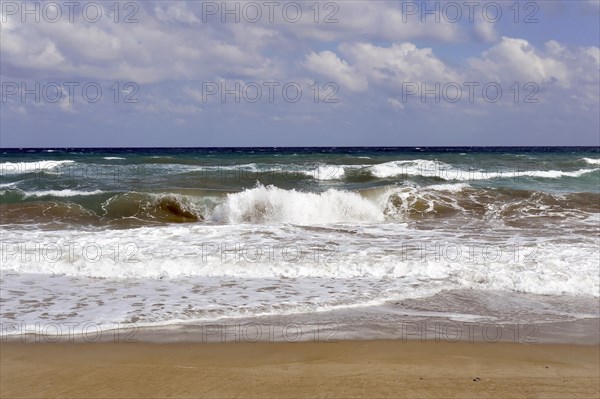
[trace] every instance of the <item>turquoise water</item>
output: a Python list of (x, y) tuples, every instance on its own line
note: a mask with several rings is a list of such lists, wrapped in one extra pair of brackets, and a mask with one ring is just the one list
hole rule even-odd
[[(533, 192), (555, 194), (582, 193), (599, 194), (600, 168), (598, 147), (584, 148), (305, 148), (279, 149), (266, 148), (244, 149), (114, 149), (4, 150), (0, 164), (0, 202), (4, 204), (67, 202), (82, 207), (71, 211), (77, 213), (89, 213), (90, 217), (110, 222), (119, 217), (135, 217), (136, 206), (152, 200), (146, 194), (173, 194), (183, 196), (171, 199), (174, 212), (156, 213), (154, 221), (174, 222), (182, 212), (194, 221), (210, 219), (211, 206), (204, 200), (254, 188), (261, 185), (305, 192), (323, 192), (331, 189), (355, 192), (379, 188), (410, 187), (425, 188), (442, 184), (455, 184), (453, 190), (464, 187), (482, 194), (503, 194), (503, 201), (519, 200)], [(182, 210), (182, 197), (188, 203), (197, 203), (196, 209)], [(112, 213), (102, 206), (115, 200), (120, 204), (113, 206)], [(583, 196), (579, 202), (589, 202), (594, 200)], [(69, 222), (66, 213), (61, 219)]]
[[(393, 314), (415, 314), (408, 301), (417, 301), (435, 315), (497, 323), (565, 321), (598, 317), (597, 300), (600, 287), (600, 147), (578, 148), (339, 148), (151, 149), (3, 149), (0, 159), (0, 181), (2, 321), (5, 325), (35, 325), (51, 322), (96, 323), (106, 329), (118, 323), (160, 326), (254, 317), (345, 313), (354, 309), (369, 310), (404, 302)], [(451, 311), (443, 305), (458, 292), (463, 299)]]

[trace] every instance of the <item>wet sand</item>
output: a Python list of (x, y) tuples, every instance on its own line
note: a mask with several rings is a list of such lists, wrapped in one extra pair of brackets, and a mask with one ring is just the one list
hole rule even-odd
[(597, 398), (600, 394), (600, 347), (580, 345), (497, 343), (461, 343), (388, 340), (342, 341), (332, 343), (226, 343), (222, 344), (194, 343), (157, 344), (149, 343), (98, 343), (94, 344), (56, 343), (26, 343), (10, 342), (1, 344), (0, 393), (2, 397), (108, 397), (131, 398), (183, 397), (222, 398), (308, 398), (317, 397), (340, 398), (469, 398), (523, 398), (527, 397), (570, 398)]

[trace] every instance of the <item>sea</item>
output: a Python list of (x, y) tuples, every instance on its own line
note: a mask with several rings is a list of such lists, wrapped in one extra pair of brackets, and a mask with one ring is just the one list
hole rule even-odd
[[(321, 147), (293, 148), (108, 148), (0, 149), (0, 316), (2, 338), (41, 336), (51, 340), (77, 332), (93, 339), (116, 330), (164, 332), (165, 337), (185, 331), (187, 337), (221, 334), (214, 326), (278, 324), (285, 339), (312, 339), (310, 332), (301, 338), (303, 325), (315, 332), (324, 326), (341, 338), (403, 338), (418, 331), (422, 322), (469, 323), (513, 331), (521, 326), (565, 326), (598, 323), (600, 288), (600, 147)], [(553, 330), (577, 338), (577, 330), (566, 328)], [(489, 328), (484, 331), (488, 338), (495, 336)]]

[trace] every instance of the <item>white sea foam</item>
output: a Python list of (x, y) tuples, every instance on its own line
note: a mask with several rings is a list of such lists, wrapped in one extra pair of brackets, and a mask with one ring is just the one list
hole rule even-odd
[(0, 164), (0, 175), (10, 175), (28, 173), (34, 173), (53, 170), (69, 164), (72, 164), (76, 161), (70, 160), (61, 160), (57, 161), (47, 160), (41, 160), (43, 161), (29, 162), (5, 162)]
[(589, 164), (598, 165), (600, 165), (600, 159), (584, 158), (582, 159)]
[(393, 177), (401, 175), (439, 176), (444, 170), (455, 170), (451, 166), (442, 162), (418, 159), (416, 160), (409, 160), (393, 161), (375, 165), (368, 167), (373, 175), (380, 178), (384, 178)]
[(470, 187), (471, 186), (467, 183), (453, 183), (449, 184), (439, 184), (427, 186), (426, 188), (431, 190), (440, 191), (445, 191), (455, 193), (462, 191)]
[(127, 158), (119, 157), (103, 157), (103, 159), (108, 160), (124, 160)]
[[(382, 218), (381, 207), (370, 201), (372, 213), (361, 214), (354, 208), (364, 206), (364, 198), (357, 199), (350, 193), (332, 191), (311, 195), (261, 186), (231, 196), (220, 211), (238, 220), (249, 213), (259, 224), (201, 224), (156, 226), (126, 229), (33, 230), (29, 227), (3, 229), (0, 259), (3, 292), (12, 292), (3, 298), (2, 313), (13, 313), (20, 324), (58, 322), (86, 324), (92, 321), (106, 326), (138, 319), (139, 325), (168, 324), (192, 321), (267, 315), (284, 315), (371, 306), (409, 298), (426, 298), (442, 291), (464, 289), (526, 293), (559, 296), (566, 294), (587, 298), (597, 298), (600, 291), (598, 241), (577, 239), (559, 240), (552, 237), (517, 237), (512, 230), (499, 231), (493, 227), (465, 235), (451, 226), (420, 230), (403, 223), (364, 223), (361, 218)], [(354, 222), (323, 226), (313, 220), (303, 226), (309, 216), (323, 218), (325, 212), (334, 212), (329, 217), (354, 219)], [(437, 189), (404, 187), (386, 190), (385, 198), (390, 193), (436, 193)], [(314, 210), (307, 214), (292, 204)], [(333, 210), (331, 203), (347, 210)], [(279, 223), (260, 224), (277, 218)], [(48, 297), (50, 288), (52, 301), (39, 300)], [(597, 216), (589, 222), (597, 225)]]
[(600, 170), (597, 168), (593, 169), (582, 169), (575, 171), (560, 171), (556, 170), (542, 171), (537, 170), (529, 171), (524, 171), (520, 172), (516, 171), (514, 172), (510, 172), (510, 176), (521, 176), (532, 177), (549, 178), (572, 177), (579, 177), (585, 174), (594, 172)]
[(237, 173), (243, 176), (244, 173), (284, 173), (303, 174), (311, 177), (316, 180), (338, 180), (343, 178), (345, 174), (344, 166), (340, 165), (324, 165), (312, 166), (277, 164), (264, 164), (248, 163), (250, 164), (230, 165), (209, 165), (192, 167), (194, 171), (211, 172), (222, 172), (224, 176), (228, 175), (233, 176)]
[(548, 170), (512, 170), (495, 168), (488, 170), (477, 169), (467, 170), (458, 168), (440, 161), (418, 159), (412, 160), (393, 161), (366, 167), (375, 176), (381, 178), (389, 178), (404, 175), (430, 177), (435, 177), (450, 181), (460, 181), (483, 180), (502, 178), (528, 177), (547, 178), (576, 177), (599, 170), (598, 168), (592, 169), (581, 169), (574, 171)]
[[(374, 279), (372, 283), (388, 279), (399, 282), (408, 277), (421, 284), (431, 284), (439, 289), (474, 288), (552, 295), (570, 294), (598, 297), (600, 286), (597, 243), (556, 242), (550, 238), (521, 243), (520, 251), (513, 248), (518, 241), (504, 242), (504, 247), (495, 246), (493, 241), (448, 239), (448, 232), (418, 231), (399, 226), (346, 224), (344, 229), (306, 230), (302, 227), (279, 224), (260, 229), (255, 225), (205, 226), (201, 225), (148, 227), (137, 229), (94, 231), (45, 231), (29, 232), (28, 256), (21, 256), (18, 245), (22, 242), (23, 232), (8, 230), (3, 233), (3, 244), (0, 248), (1, 270), (24, 273), (61, 274), (72, 276), (126, 279), (154, 279), (188, 277), (210, 277), (252, 279), (281, 278)], [(396, 296), (410, 295), (411, 287), (398, 283)], [(33, 253), (36, 243), (45, 243), (50, 246), (36, 258)], [(327, 243), (330, 252), (320, 252), (321, 258), (315, 257), (318, 246)], [(448, 246), (443, 252), (437, 251), (438, 245)], [(114, 252), (117, 244), (121, 244), (120, 251)], [(115, 260), (116, 252), (121, 258)]]
[(26, 197), (40, 197), (47, 196), (62, 197), (85, 196), (101, 194), (104, 192), (101, 190), (86, 191), (67, 189), (62, 190), (48, 190), (34, 191), (28, 192), (26, 191), (22, 193)]
[(372, 202), (356, 193), (335, 190), (331, 190), (321, 193), (309, 193), (292, 190), (285, 190), (270, 186), (259, 186), (239, 193), (228, 194), (225, 202), (217, 206), (210, 219), (217, 221), (234, 224), (239, 223), (290, 223), (303, 224), (353, 222), (375, 222), (384, 220), (383, 212)]

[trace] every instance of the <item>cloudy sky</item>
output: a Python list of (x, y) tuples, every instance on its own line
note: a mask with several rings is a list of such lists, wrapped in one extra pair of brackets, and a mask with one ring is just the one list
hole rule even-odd
[(130, 146), (383, 146), (442, 145), (600, 145), (600, 61), (599, 38), (600, 0), (582, 1), (432, 2), (379, 1), (297, 2), (177, 2), (171, 1), (109, 2), (28, 2), (2, 1), (0, 50), (1, 104), (1, 147)]

